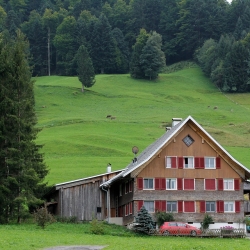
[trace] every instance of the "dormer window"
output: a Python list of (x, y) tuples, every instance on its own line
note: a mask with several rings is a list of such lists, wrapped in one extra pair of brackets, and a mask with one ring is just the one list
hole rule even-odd
[(189, 135), (187, 135), (183, 140), (183, 141), (186, 145), (187, 146), (189, 147), (194, 141), (194, 139)]

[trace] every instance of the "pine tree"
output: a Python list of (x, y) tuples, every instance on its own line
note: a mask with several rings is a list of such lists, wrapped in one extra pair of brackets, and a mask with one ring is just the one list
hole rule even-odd
[(144, 233), (149, 233), (149, 230), (153, 228), (154, 223), (151, 216), (148, 212), (144, 206), (143, 205), (138, 213), (138, 216), (136, 218), (136, 223), (139, 223), (139, 226), (137, 227), (136, 228), (137, 231)]
[(9, 34), (1, 34), (0, 41), (0, 132), (0, 196), (1, 200), (0, 205), (0, 222), (7, 222), (11, 219), (16, 219), (19, 223), (23, 217), (26, 216), (30, 208), (42, 203), (41, 197), (46, 188), (46, 184), (42, 183), (48, 171), (43, 161), (43, 157), (39, 150), (40, 146), (35, 144), (36, 136), (39, 130), (35, 128), (36, 122), (34, 103), (33, 83), (31, 80), (31, 73), (27, 58), (28, 44), (19, 30), (15, 39), (11, 39)]
[(79, 80), (82, 84), (82, 92), (84, 92), (84, 86), (87, 87), (91, 87), (94, 85), (95, 81), (95, 75), (93, 65), (91, 59), (87, 50), (85, 46), (83, 45), (79, 47), (79, 48), (76, 55), (77, 67), (78, 76)]

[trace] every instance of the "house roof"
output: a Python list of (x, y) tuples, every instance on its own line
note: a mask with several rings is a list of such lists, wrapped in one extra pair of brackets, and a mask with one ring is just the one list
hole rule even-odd
[(121, 173), (107, 181), (100, 186), (109, 186), (113, 182), (120, 178), (125, 177), (134, 172), (138, 173), (143, 166), (159, 154), (162, 148), (174, 138), (183, 128), (187, 123), (191, 124), (195, 128), (196, 132), (201, 134), (204, 139), (209, 142), (210, 146), (211, 146), (217, 149), (219, 155), (226, 160), (239, 166), (245, 172), (244, 176), (239, 173), (244, 178), (250, 178), (250, 170), (243, 165), (231, 156), (212, 136), (203, 129), (201, 125), (200, 125), (189, 115), (187, 118), (181, 121), (165, 133), (158, 139), (150, 145), (136, 158), (137, 160), (130, 163)]

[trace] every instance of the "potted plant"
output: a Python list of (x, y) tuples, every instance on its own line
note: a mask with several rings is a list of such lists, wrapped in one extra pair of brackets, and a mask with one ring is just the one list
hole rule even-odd
[(232, 226), (223, 226), (225, 227), (221, 227), (221, 235), (225, 235), (232, 234), (234, 229)]

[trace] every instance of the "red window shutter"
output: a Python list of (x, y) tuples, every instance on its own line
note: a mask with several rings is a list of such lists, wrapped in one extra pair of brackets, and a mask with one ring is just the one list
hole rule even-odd
[(240, 201), (235, 201), (235, 211), (236, 213), (240, 213)]
[(137, 184), (138, 190), (142, 190), (143, 188), (143, 178), (139, 177), (137, 179)]
[(155, 190), (160, 190), (161, 189), (160, 186), (160, 178), (155, 178)]
[(200, 168), (200, 158), (199, 157), (195, 157), (194, 161), (195, 159), (195, 168), (198, 169)]
[(179, 169), (183, 169), (183, 157), (178, 157), (178, 167)]
[(194, 201), (184, 201), (184, 212), (195, 212), (195, 205)]
[(177, 157), (171, 157), (171, 168), (176, 168), (177, 166), (177, 162), (175, 161), (177, 161), (176, 158)]
[(216, 157), (216, 169), (220, 169), (221, 167), (221, 161), (220, 157)]
[(161, 211), (161, 202), (157, 200), (155, 202), (155, 211)]
[(122, 212), (123, 210), (121, 205), (118, 209), (118, 211), (119, 217), (123, 217), (123, 213)]
[(161, 178), (160, 180), (161, 186), (160, 184), (161, 190), (166, 190), (166, 179), (165, 178)]
[(182, 189), (187, 190), (194, 190), (194, 179), (184, 179), (184, 188)]
[(203, 169), (205, 168), (205, 161), (204, 157), (200, 157), (200, 168)]
[(183, 202), (182, 201), (178, 201), (178, 213), (182, 213), (183, 211)]
[(224, 211), (224, 201), (219, 200), (218, 202), (217, 200), (217, 213), (223, 213)]
[(205, 179), (205, 190), (215, 190), (216, 189), (215, 180), (216, 179)]
[(130, 204), (130, 208), (129, 211), (130, 209), (129, 213), (132, 214), (133, 212), (133, 202), (130, 202), (129, 206)]
[(240, 190), (240, 179), (234, 179), (234, 189), (236, 190)]
[(143, 201), (142, 200), (138, 200), (140, 201), (137, 201), (137, 208), (139, 212), (140, 210), (143, 205)]
[(224, 179), (220, 178), (218, 180), (218, 190), (223, 190), (223, 180)]
[(182, 186), (183, 181), (182, 178), (178, 178), (177, 181), (177, 190), (183, 190), (183, 186), (182, 188), (183, 184)]
[(205, 201), (200, 201), (200, 213), (205, 213), (206, 211), (206, 205)]
[(161, 201), (161, 207), (163, 212), (166, 212), (166, 201)]

